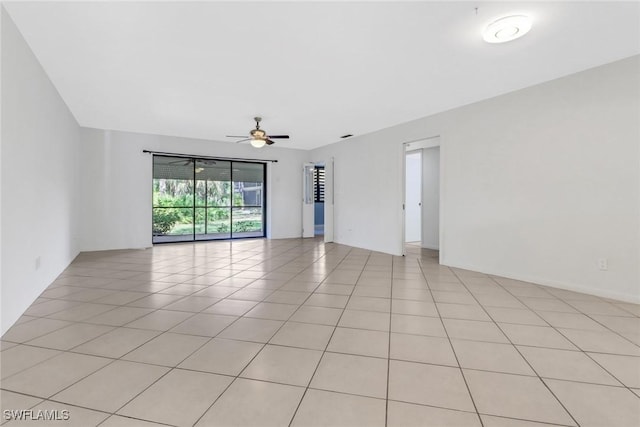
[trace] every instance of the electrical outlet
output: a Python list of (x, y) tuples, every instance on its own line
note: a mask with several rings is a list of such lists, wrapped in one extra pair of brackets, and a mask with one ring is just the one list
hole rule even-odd
[(41, 257), (39, 256), (35, 258), (35, 270), (39, 270), (41, 263)]
[(601, 258), (599, 259), (598, 260), (598, 266), (599, 270), (603, 271), (607, 271), (608, 269), (608, 262), (607, 258)]

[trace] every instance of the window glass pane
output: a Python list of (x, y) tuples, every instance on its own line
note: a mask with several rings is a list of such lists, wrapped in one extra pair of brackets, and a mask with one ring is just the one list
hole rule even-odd
[(195, 233), (198, 234), (205, 234), (206, 232), (206, 208), (196, 208), (195, 211)]
[(208, 181), (207, 192), (207, 202), (209, 207), (230, 207), (231, 197), (231, 182), (229, 181), (224, 182), (218, 181)]
[(154, 156), (153, 175), (154, 179), (185, 180), (193, 181), (193, 160), (186, 158), (158, 156)]
[(230, 208), (226, 207), (227, 208), (208, 208), (206, 213), (207, 215), (207, 221), (206, 234), (209, 239), (223, 239), (231, 237), (230, 230), (231, 232), (231, 219), (230, 221), (231, 213)]
[(263, 192), (264, 164), (233, 162), (233, 206), (263, 206)]
[[(172, 227), (170, 231), (164, 234), (179, 235), (193, 234), (193, 208), (174, 208), (170, 209), (164, 209), (165, 213), (169, 215), (173, 215), (176, 220)], [(160, 211), (161, 209), (156, 208), (157, 211)]]
[(193, 208), (164, 208), (153, 208), (153, 223), (152, 225), (154, 242), (166, 242), (192, 240), (193, 236)]
[(193, 162), (189, 159), (172, 157), (154, 156), (153, 175), (153, 207), (193, 207)]
[(206, 198), (207, 190), (207, 182), (204, 180), (196, 180), (195, 189), (195, 207), (205, 207), (207, 202), (207, 196)]
[(230, 206), (231, 194), (231, 184), (230, 180), (231, 174), (231, 163), (226, 161), (212, 160), (197, 160), (195, 169), (198, 182), (202, 182), (201, 189), (201, 196), (204, 200), (199, 206), (219, 207), (226, 206)]
[(263, 236), (263, 223), (262, 210), (261, 206), (256, 208), (233, 208), (233, 224), (232, 229), (233, 233), (233, 237), (244, 237)]
[(152, 221), (153, 243), (193, 240), (193, 197), (194, 193), (193, 172), (193, 160), (176, 157), (154, 156), (153, 175), (153, 214)]

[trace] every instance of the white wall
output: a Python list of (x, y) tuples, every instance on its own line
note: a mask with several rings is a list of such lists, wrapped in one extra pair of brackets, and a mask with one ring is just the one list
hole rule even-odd
[(82, 128), (81, 159), (82, 187), (81, 191), (82, 207), (82, 251), (149, 247), (152, 243), (151, 233), (152, 203), (152, 156), (141, 151), (147, 150), (208, 156), (233, 157), (253, 159), (278, 159), (277, 163), (267, 163), (267, 222), (268, 237), (275, 238), (301, 237), (301, 192), (302, 164), (308, 155), (306, 151), (269, 147), (258, 150), (247, 145), (172, 137)]
[[(33, 301), (78, 254), (78, 166), (79, 128), (75, 120), (6, 12), (2, 8), (2, 59), (1, 70), (2, 78), (1, 187), (2, 209), (1, 223), (2, 279), (1, 325), (3, 334)], [(36, 260), (39, 256), (41, 266), (36, 270)]]
[(440, 148), (437, 147), (421, 149), (422, 156), (422, 247), (435, 250), (439, 250), (440, 229), (439, 225), (440, 195)]
[[(441, 260), (444, 264), (617, 298), (640, 302), (640, 169), (638, 159), (640, 155), (640, 55), (470, 105), (314, 150), (313, 158), (335, 157), (336, 173), (335, 242), (396, 254), (401, 254), (402, 143), (441, 135)], [(609, 261), (609, 271), (599, 271), (596, 260), (607, 257)]]
[(383, 132), (377, 132), (363, 137), (353, 137), (339, 143), (319, 148), (311, 152), (311, 156), (314, 160), (327, 162), (334, 158), (333, 189), (334, 194), (333, 229), (333, 241), (342, 244), (399, 255), (403, 254), (401, 244), (403, 213), (401, 207), (403, 196), (402, 173), (401, 167), (404, 154), (401, 147), (388, 140), (389, 136)]

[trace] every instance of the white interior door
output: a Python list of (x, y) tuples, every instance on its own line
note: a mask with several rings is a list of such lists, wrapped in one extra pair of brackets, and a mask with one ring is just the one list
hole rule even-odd
[(324, 218), (324, 242), (334, 242), (334, 158), (331, 158), (329, 161), (325, 162), (325, 181), (324, 183), (325, 187)]
[(421, 247), (435, 250), (439, 250), (440, 234), (439, 218), (440, 206), (440, 146), (425, 148), (422, 151), (422, 240)]
[(406, 164), (405, 169), (406, 173), (405, 182), (405, 242), (421, 242), (422, 238), (422, 177), (422, 150), (411, 152), (406, 154)]
[(315, 166), (314, 163), (304, 163), (303, 168), (303, 184), (302, 217), (302, 237), (314, 237), (314, 173)]

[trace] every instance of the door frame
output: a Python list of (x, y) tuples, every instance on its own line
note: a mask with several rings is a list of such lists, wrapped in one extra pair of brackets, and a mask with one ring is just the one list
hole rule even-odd
[(404, 228), (404, 233), (405, 245), (406, 243), (406, 239), (407, 223), (406, 219), (407, 213), (407, 202), (406, 198), (407, 196), (407, 183), (406, 179), (407, 175), (407, 157), (411, 154), (418, 154), (420, 159), (420, 164), (419, 173), (420, 177), (419, 188), (419, 219), (420, 227), (419, 225), (420, 232), (419, 241), (422, 246), (422, 216), (423, 182), (423, 153), (422, 148), (409, 148), (405, 153), (404, 164), (405, 166), (404, 171), (405, 169), (404, 177), (405, 175), (404, 186), (404, 200), (403, 204), (404, 210), (404, 222), (403, 220)]
[(331, 157), (324, 161), (325, 173), (325, 187), (324, 218), (324, 242), (329, 243), (334, 241), (334, 234), (335, 230), (334, 226), (335, 222), (334, 214), (335, 204), (335, 161), (334, 157)]
[[(334, 216), (335, 200), (335, 158), (331, 157), (326, 159), (308, 162), (303, 162), (302, 192), (302, 238), (315, 237), (315, 205), (313, 210), (309, 209), (305, 203), (306, 182), (305, 173), (305, 167), (322, 165), (324, 169), (324, 242), (329, 243), (334, 241), (335, 220)], [(313, 236), (309, 235), (305, 231), (305, 222), (309, 221), (314, 223), (314, 232)]]
[[(429, 137), (403, 142), (401, 145), (402, 164), (401, 173), (401, 181), (402, 201), (401, 210), (402, 226), (400, 238), (401, 252), (404, 257), (406, 254), (406, 242), (405, 240), (406, 226), (406, 153), (420, 149), (440, 147), (439, 164), (440, 168), (439, 173), (439, 262), (443, 263), (445, 251), (444, 244), (444, 202), (443, 192), (444, 184), (444, 165), (442, 160), (444, 156), (444, 147), (441, 135), (435, 135)], [(424, 186), (421, 184), (421, 191), (424, 191)], [(421, 168), (421, 177), (424, 173)]]
[(315, 163), (311, 162), (304, 162), (302, 166), (302, 238), (313, 238), (315, 235), (315, 216), (314, 211), (315, 207), (314, 203), (314, 191)]

